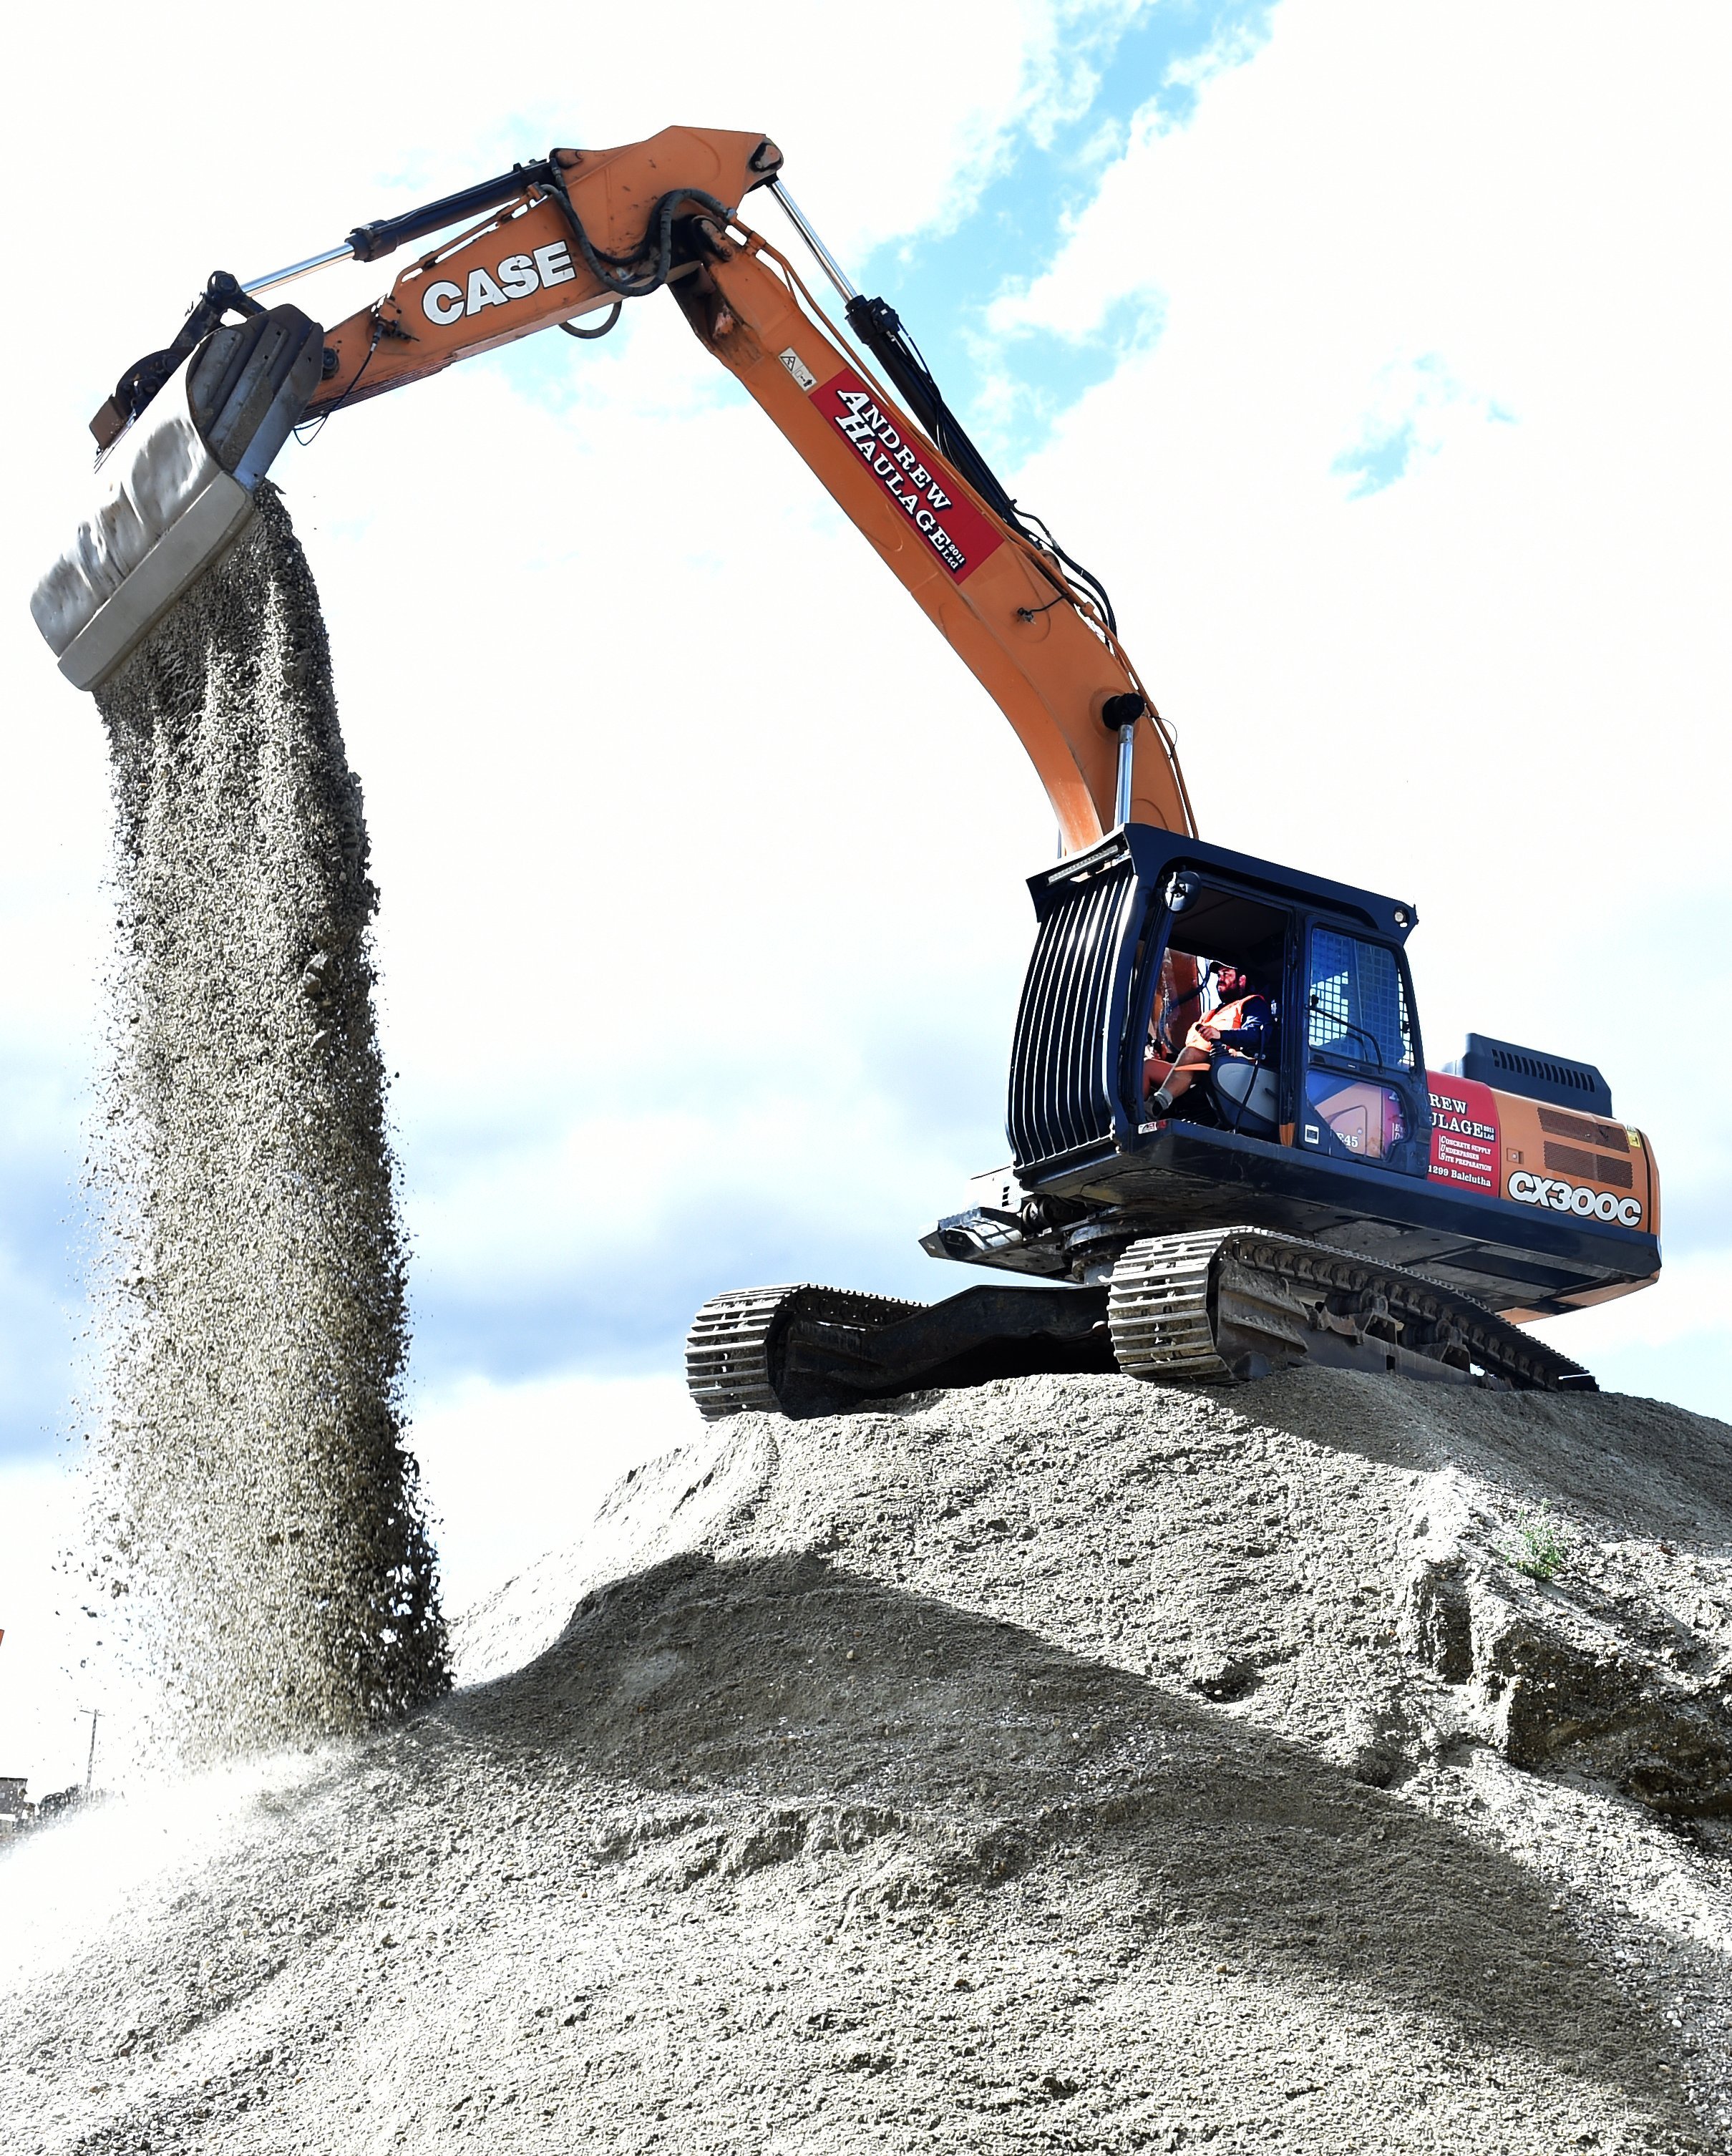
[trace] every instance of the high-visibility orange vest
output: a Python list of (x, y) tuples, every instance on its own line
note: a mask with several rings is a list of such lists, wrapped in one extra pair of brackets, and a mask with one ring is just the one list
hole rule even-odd
[(1204, 1024), (1224, 1031), (1233, 1031), (1243, 1028), (1245, 1007), (1250, 1001), (1263, 999), (1252, 992), (1228, 1004), (1223, 1004), (1194, 1024), (1187, 1034), (1187, 1045), (1206, 1054), (1212, 1053), (1216, 1045), (1204, 1039), (1200, 1029)]

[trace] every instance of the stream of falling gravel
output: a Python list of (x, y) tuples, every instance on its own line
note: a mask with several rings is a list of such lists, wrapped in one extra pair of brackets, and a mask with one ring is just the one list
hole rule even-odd
[(449, 1688), (448, 1659), (431, 1543), (401, 1420), (406, 1328), (404, 1251), (375, 1022), (370, 923), (377, 906), (360, 787), (346, 761), (318, 594), (285, 509), (267, 485), (252, 529), (97, 696), (111, 757), (117, 906), (93, 1170), (100, 1216), (95, 1286), (104, 1372), (90, 1435), (94, 1499), (87, 1571), (151, 1712), (141, 1727), (151, 1750), (190, 1760), (325, 1737), (379, 1724)]

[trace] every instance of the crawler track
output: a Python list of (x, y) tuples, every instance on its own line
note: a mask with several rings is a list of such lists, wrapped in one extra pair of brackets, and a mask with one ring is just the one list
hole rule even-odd
[(1109, 1373), (1115, 1368), (1104, 1288), (1053, 1290), (996, 1281), (978, 1284), (932, 1305), (808, 1286), (735, 1291), (715, 1298), (698, 1313), (687, 1342), (688, 1383), (700, 1412), (710, 1420), (746, 1410), (777, 1410), (794, 1417), (843, 1413), (874, 1401), (929, 1389), (960, 1389), (997, 1379), (1046, 1373)]
[(839, 1413), (917, 1389), (964, 1387), (1039, 1372), (1121, 1372), (1140, 1378), (1231, 1383), (1311, 1363), (1504, 1389), (1595, 1389), (1593, 1378), (1579, 1366), (1442, 1285), (1312, 1242), (1253, 1227), (1238, 1227), (1135, 1241), (1115, 1263), (1109, 1290), (981, 1285), (931, 1306), (805, 1284), (727, 1291), (703, 1306), (692, 1324), (685, 1349), (689, 1389), (706, 1420), (746, 1412), (780, 1412), (797, 1417)]
[(743, 1412), (781, 1412), (787, 1373), (786, 1335), (795, 1320), (807, 1318), (832, 1328), (875, 1330), (913, 1313), (923, 1306), (869, 1294), (838, 1291), (808, 1283), (727, 1291), (710, 1300), (699, 1310), (687, 1336), (686, 1365), (689, 1389), (704, 1419), (712, 1420)]
[(1117, 1364), (1125, 1373), (1151, 1379), (1191, 1378), (1221, 1381), (1254, 1378), (1282, 1368), (1318, 1363), (1514, 1389), (1598, 1389), (1585, 1368), (1442, 1285), (1313, 1242), (1256, 1228), (1240, 1227), (1145, 1240), (1130, 1246), (1115, 1265), (1109, 1296), (1109, 1318)]

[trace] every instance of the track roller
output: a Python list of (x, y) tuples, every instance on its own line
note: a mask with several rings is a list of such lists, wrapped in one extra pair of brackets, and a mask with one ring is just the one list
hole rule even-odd
[(1580, 1366), (1442, 1285), (1313, 1242), (1249, 1226), (1142, 1240), (1130, 1245), (1115, 1266), (1109, 1296), (1109, 1320), (1117, 1365), (1125, 1373), (1148, 1379), (1245, 1380), (1287, 1368), (1321, 1365), (1506, 1389), (1596, 1390), (1595, 1380)]

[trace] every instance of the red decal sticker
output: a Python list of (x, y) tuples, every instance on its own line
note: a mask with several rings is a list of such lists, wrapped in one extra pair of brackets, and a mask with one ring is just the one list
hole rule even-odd
[(1002, 535), (961, 493), (957, 480), (927, 452), (907, 443), (892, 417), (883, 411), (872, 392), (851, 372), (845, 369), (811, 393), (811, 401), (843, 436), (959, 584), (1002, 544)]
[(1491, 1089), (1483, 1084), (1430, 1071), (1427, 1075), (1433, 1123), (1429, 1173), (1432, 1178), (1491, 1194), (1499, 1193), (1500, 1135), (1495, 1101)]

